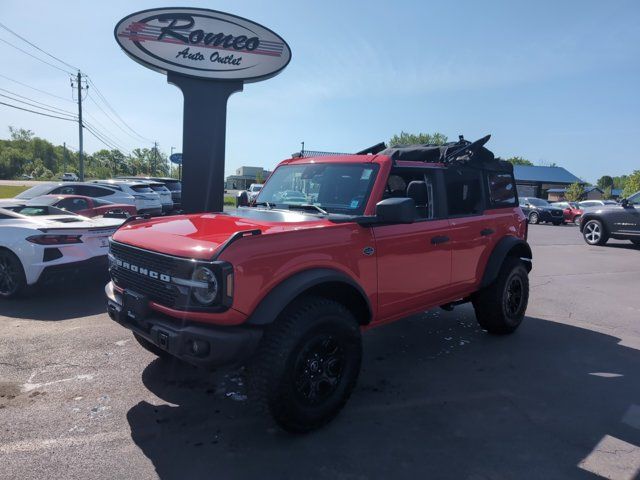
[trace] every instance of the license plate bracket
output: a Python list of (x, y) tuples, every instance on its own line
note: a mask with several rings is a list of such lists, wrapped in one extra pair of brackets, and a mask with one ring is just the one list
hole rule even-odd
[(123, 293), (123, 309), (126, 317), (136, 322), (139, 322), (145, 319), (149, 312), (148, 299), (146, 296), (130, 290), (125, 290)]

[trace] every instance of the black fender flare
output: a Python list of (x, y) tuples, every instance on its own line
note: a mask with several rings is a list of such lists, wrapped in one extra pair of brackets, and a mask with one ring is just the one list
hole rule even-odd
[[(368, 297), (362, 287), (355, 281), (344, 273), (328, 268), (314, 268), (299, 272), (287, 278), (269, 291), (246, 321), (250, 325), (267, 325), (273, 322), (284, 309), (294, 300), (306, 292), (324, 292), (325, 296), (341, 298), (345, 298), (345, 294), (351, 301), (346, 307), (353, 311), (361, 324), (367, 324), (372, 318), (372, 309)], [(322, 286), (332, 287), (330, 294), (328, 290), (323, 290)], [(346, 287), (333, 290), (334, 286)]]
[(526, 241), (516, 237), (508, 236), (500, 240), (493, 250), (486, 265), (480, 288), (484, 288), (494, 282), (498, 276), (501, 267), (506, 257), (513, 252), (520, 258), (526, 259), (527, 268), (529, 272), (532, 267), (532, 252), (530, 247)]

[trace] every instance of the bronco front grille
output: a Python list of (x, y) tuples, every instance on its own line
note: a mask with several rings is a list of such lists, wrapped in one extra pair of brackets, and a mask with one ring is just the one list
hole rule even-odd
[(110, 273), (115, 285), (123, 289), (128, 289), (147, 296), (150, 300), (169, 307), (175, 307), (176, 300), (180, 293), (175, 285), (171, 284), (168, 279), (177, 276), (184, 278), (190, 268), (188, 260), (179, 259), (153, 252), (132, 247), (127, 245), (112, 241), (110, 245), (111, 264)]

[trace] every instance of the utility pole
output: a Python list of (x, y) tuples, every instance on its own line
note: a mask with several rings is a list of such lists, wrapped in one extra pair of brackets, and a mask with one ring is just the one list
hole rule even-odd
[(157, 164), (157, 142), (154, 142), (153, 155), (152, 170), (150, 174), (150, 176), (155, 176)]
[[(78, 71), (77, 76), (77, 92), (78, 114), (79, 136), (79, 180), (84, 182), (84, 168), (83, 145), (83, 132), (82, 109), (82, 75), (80, 71)], [(73, 81), (72, 86), (73, 88)]]
[(65, 173), (66, 169), (67, 151), (66, 146), (66, 142), (63, 142), (63, 167), (62, 172)]

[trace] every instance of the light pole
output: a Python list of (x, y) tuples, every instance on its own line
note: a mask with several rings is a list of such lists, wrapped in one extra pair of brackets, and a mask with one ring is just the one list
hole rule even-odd
[[(169, 176), (173, 175), (172, 174), (172, 163), (169, 157)], [(173, 155), (174, 149), (177, 147), (171, 146), (170, 153), (171, 151), (171, 155)]]

